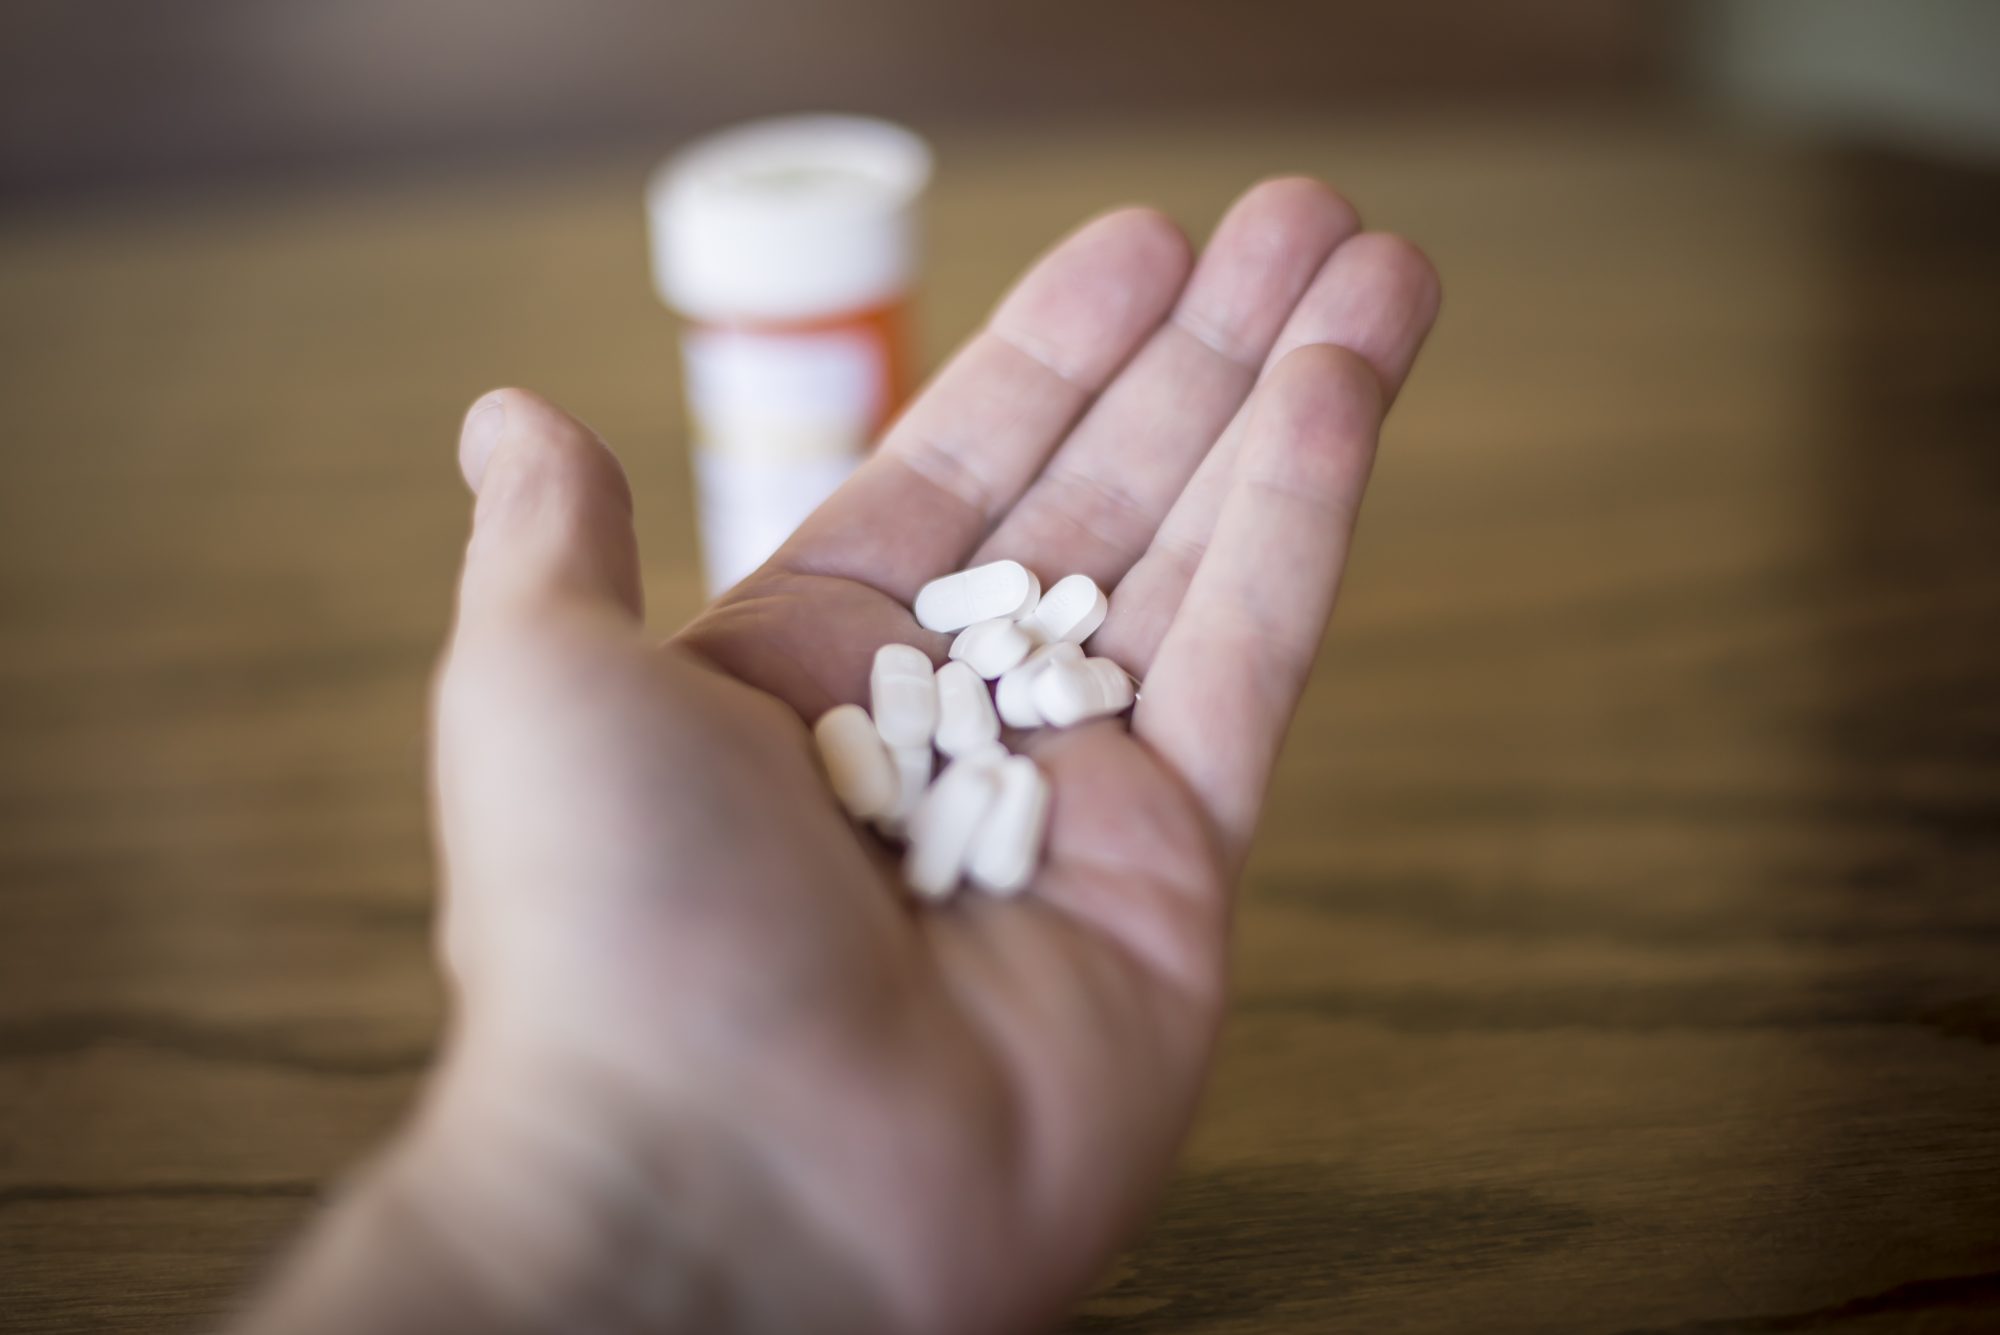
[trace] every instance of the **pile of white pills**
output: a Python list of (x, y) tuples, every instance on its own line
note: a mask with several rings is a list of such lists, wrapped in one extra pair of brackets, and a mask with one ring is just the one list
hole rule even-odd
[[(955, 635), (945, 665), (934, 670), (928, 653), (910, 644), (885, 644), (876, 651), (870, 676), (870, 709), (848, 703), (831, 708), (815, 723), (814, 734), (832, 790), (849, 814), (906, 843), (904, 878), (919, 896), (941, 900), (964, 880), (992, 894), (1011, 895), (1029, 883), (1039, 862), (1050, 802), (1049, 782), (1029, 757), (1008, 753), (1000, 728), (1064, 727), (1125, 711), (1136, 699), (1135, 683), (1114, 661), (1086, 656), (1080, 646), (1105, 620), (1109, 601), (1088, 575), (1070, 575), (1043, 592), (1036, 575), (1019, 563), (1006, 559), (932, 580), (919, 591), (912, 611), (921, 626)], [(933, 780), (934, 748), (946, 762)]]

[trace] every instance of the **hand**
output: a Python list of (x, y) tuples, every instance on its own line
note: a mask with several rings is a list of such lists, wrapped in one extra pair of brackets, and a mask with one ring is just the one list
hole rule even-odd
[[(485, 1321), (625, 1327), (998, 1331), (1048, 1324), (1083, 1291), (1156, 1194), (1191, 1118), (1223, 1006), (1229, 901), (1278, 748), (1326, 626), (1381, 422), (1437, 310), (1435, 274), (1407, 242), (1358, 231), (1348, 205), (1315, 182), (1280, 179), (1244, 195), (1198, 260), (1165, 217), (1135, 208), (1096, 219), (1058, 245), (1028, 273), (856, 473), (769, 563), (662, 646), (644, 638), (629, 494), (614, 458), (583, 425), (521, 390), (489, 394), (469, 415), (460, 457), (478, 499), (454, 634), (437, 692), (436, 805), (446, 885), (441, 935), (458, 1002), (447, 1061), (414, 1126), (384, 1160), (384, 1207)], [(872, 650), (893, 639), (944, 652), (906, 607), (933, 576), (1004, 556), (1053, 578), (1081, 570), (1112, 591), (1110, 618), (1090, 645), (1144, 681), (1134, 717), (1024, 738), (1055, 791), (1045, 864), (1026, 895), (913, 905), (888, 850), (835, 806), (805, 726), (832, 703), (864, 700)]]

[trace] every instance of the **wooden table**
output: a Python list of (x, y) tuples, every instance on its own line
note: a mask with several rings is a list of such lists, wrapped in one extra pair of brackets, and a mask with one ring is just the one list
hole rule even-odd
[[(1193, 126), (944, 139), (927, 310), (935, 355), (1045, 238), (1089, 208), (1144, 196), (1204, 229), (1240, 183), (1276, 167), (1319, 171), (1433, 251), (1450, 288), (1442, 330), (1393, 425), (1330, 652), (1300, 719), (1242, 902), (1235, 1007), (1206, 1113), (1163, 1214), (1072, 1323), (1075, 1331), (1634, 1331), (2000, 1329), (2000, 619), (2000, 191), (1994, 179), (1657, 123)], [(214, 1315), (409, 1098), (441, 1010), (426, 943), (431, 887), (421, 783), (424, 689), (466, 516), (450, 448), (463, 403), (494, 382), (530, 382), (572, 405), (623, 447), (639, 493), (656, 618), (672, 624), (697, 598), (670, 326), (647, 289), (637, 161), (522, 178), (17, 216), (0, 221), (0, 333), (8, 435), (0, 448), (0, 1329), (74, 1332), (185, 1330)]]

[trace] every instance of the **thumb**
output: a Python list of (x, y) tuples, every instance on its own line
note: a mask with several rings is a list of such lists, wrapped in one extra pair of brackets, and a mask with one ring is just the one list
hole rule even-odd
[(635, 621), (642, 616), (642, 594), (630, 488), (615, 455), (587, 426), (539, 396), (520, 389), (499, 389), (480, 398), (466, 414), (459, 447), (460, 469), (476, 497), (472, 537), (467, 549), (459, 592), (460, 629), (520, 618), (561, 605), (598, 606)]

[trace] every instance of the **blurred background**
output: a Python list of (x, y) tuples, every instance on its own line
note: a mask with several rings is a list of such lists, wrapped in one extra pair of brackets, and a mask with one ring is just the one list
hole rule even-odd
[(574, 408), (618, 446), (636, 485), (653, 623), (667, 631), (701, 603), (673, 322), (651, 290), (641, 193), (649, 169), (688, 137), (747, 116), (834, 109), (902, 119), (938, 149), (919, 304), (922, 362), (933, 367), (1034, 252), (1086, 214), (1129, 199), (1158, 202), (1200, 238), (1244, 185), (1273, 171), (1317, 173), (1433, 255), (1448, 290), (1443, 321), (1390, 425), (1334, 633), (1286, 754), (1241, 902), (1234, 1005), (1212, 1097), (1160, 1216), (1073, 1322), (1077, 1331), (1995, 1329), (2000, 1315), (2000, 466), (1994, 453), (2000, 335), (2000, 6), (1985, 0), (1532, 0), (1479, 6), (1434, 0), (688, 0), (3, 0), (0, 13), (0, 945), (0, 1331), (150, 1331), (207, 1327), (358, 1155), (401, 1117), (433, 1051), (443, 1008), (428, 945), (433, 890), (424, 780), (424, 685), (446, 625), (467, 506), (451, 453), (464, 405), (495, 383), (526, 382)]
[(1650, 102), (1689, 97), (1776, 109), (1889, 138), (1991, 149), (2000, 133), (2000, 98), (1991, 69), (2000, 20), (1983, 0), (1700, 0), (1601, 5), (1581, 0), (1528, 0), (1497, 6), (1261, 0), (1225, 10), (1199, 0), (930, 4), (920, 0), (853, 0), (825, 6), (770, 0), (649, 3), (644, 0), (441, 0), (418, 7), (382, 0), (325, 5), (296, 0), (193, 0), (167, 7), (138, 0), (12, 0), (0, 14), (0, 186), (15, 201), (115, 188), (184, 190), (221, 183), (510, 165), (661, 144), (734, 118), (829, 106), (937, 123), (1056, 127), (1072, 117), (1343, 108), (1430, 114), (1484, 106)]

